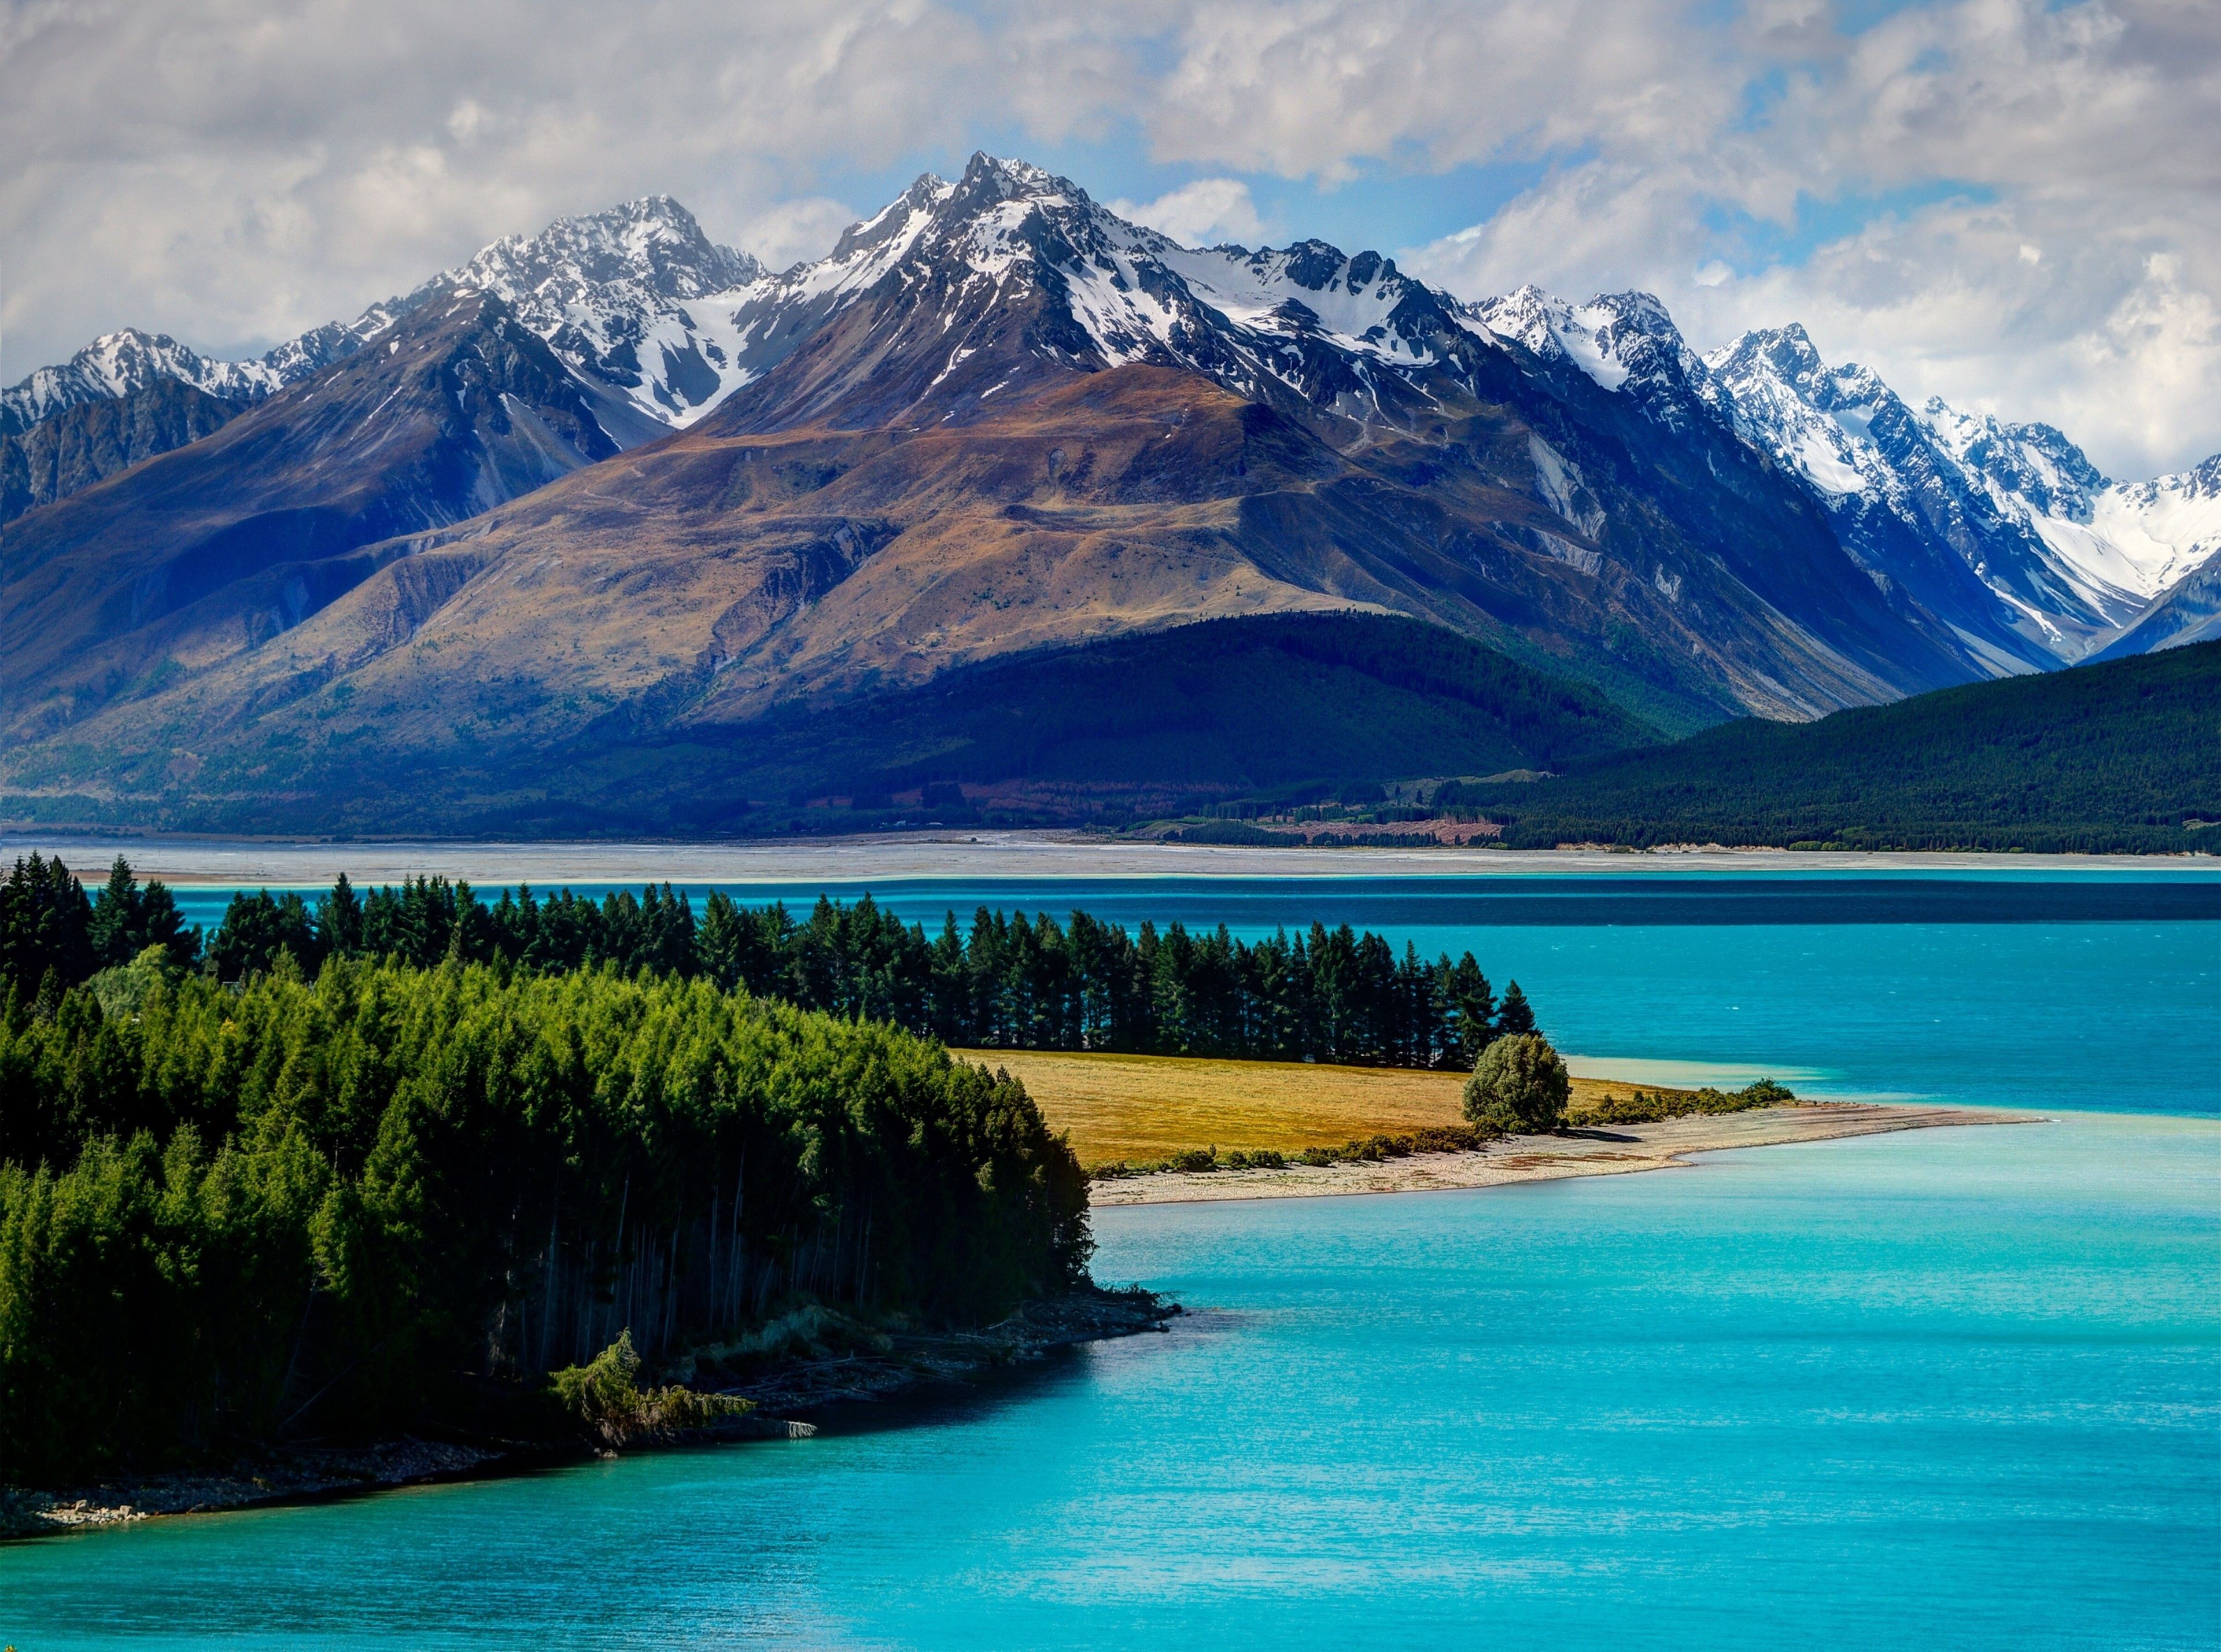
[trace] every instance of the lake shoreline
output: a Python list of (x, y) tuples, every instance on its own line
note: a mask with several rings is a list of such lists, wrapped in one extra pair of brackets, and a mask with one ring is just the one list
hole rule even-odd
[(966, 879), (1410, 878), (1749, 872), (2086, 872), (2221, 871), (2212, 855), (2068, 855), (1969, 852), (1814, 852), (1709, 845), (1635, 849), (1217, 846), (1117, 840), (1069, 830), (947, 830), (841, 837), (682, 842), (640, 841), (519, 842), (431, 839), (313, 842), (40, 833), (12, 829), (0, 833), (0, 855), (58, 852), (79, 875), (96, 874), (121, 853), (141, 874), (178, 885), (326, 888), (342, 870), (360, 886), (396, 882), (417, 874), (441, 874), (489, 888), (528, 882), (538, 888), (670, 881), (678, 885), (821, 882), (829, 886)]
[(240, 1459), (228, 1467), (122, 1476), (49, 1491), (0, 1486), (0, 1542), (133, 1525), (153, 1519), (323, 1503), (401, 1488), (521, 1476), (641, 1451), (701, 1449), (742, 1441), (805, 1439), (817, 1432), (815, 1424), (769, 1414), (881, 1400), (1043, 1360), (1054, 1349), (1161, 1330), (1182, 1309), (1153, 1292), (1096, 1288), (1026, 1304), (1007, 1319), (974, 1331), (899, 1332), (876, 1336), (870, 1351), (829, 1353), (790, 1360), (753, 1382), (722, 1391), (753, 1402), (754, 1410), (695, 1429), (639, 1441), (617, 1452), (581, 1437), (534, 1440), (430, 1438), (412, 1432), (348, 1447), (301, 1447)]
[(1091, 1189), (1092, 1208), (1279, 1198), (1451, 1191), (1692, 1167), (1689, 1155), (1739, 1148), (1790, 1145), (1932, 1128), (2049, 1122), (2044, 1115), (2002, 1110), (1848, 1102), (1801, 1102), (1733, 1113), (1689, 1115), (1649, 1123), (1580, 1126), (1559, 1135), (1516, 1136), (1473, 1152), (1417, 1153), (1398, 1158), (1260, 1169), (1157, 1172), (1095, 1181)]

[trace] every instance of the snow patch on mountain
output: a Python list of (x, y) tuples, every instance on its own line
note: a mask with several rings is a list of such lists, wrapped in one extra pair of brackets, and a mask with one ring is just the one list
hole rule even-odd
[(2092, 501), (2087, 531), (2100, 540), (2150, 591), (2165, 591), (2221, 552), (2221, 455), (2214, 455), (2193, 470), (2144, 482), (2111, 485)]
[[(0, 393), (0, 429), (20, 428), (87, 398), (125, 395), (164, 375), (232, 399), (254, 401), (346, 357), (417, 307), (478, 291), (499, 296), (588, 390), (605, 429), (622, 443), (692, 423), (872, 294), (892, 295), (885, 348), (924, 356), (908, 394), (982, 398), (1014, 382), (1010, 363), (985, 372), (978, 360), (1009, 298), (1042, 305), (1053, 321), (1025, 335), (1031, 351), (1070, 364), (1159, 364), (1204, 373), (1239, 395), (1382, 424), (1432, 416), (1451, 380), (1474, 386), (1483, 351), (1510, 351), (1572, 397), (1605, 394), (1672, 434), (1720, 424), (1805, 480), (1851, 555), (1880, 589), (1924, 603), (1993, 671), (2058, 664), (2102, 646), (2221, 548), (2221, 461), (2147, 484), (2109, 483), (2058, 430), (1962, 413), (1937, 400), (1913, 409), (1865, 367), (1827, 365), (1799, 326), (1750, 334), (1704, 359), (1691, 350), (1657, 298), (1630, 291), (1570, 303), (1535, 286), (1467, 304), (1403, 275), (1390, 259), (1307, 240), (1283, 248), (1190, 247), (1104, 209), (1073, 182), (1026, 163), (978, 154), (955, 183), (925, 174), (882, 211), (851, 227), (828, 255), (775, 273), (713, 240), (676, 200), (654, 196), (497, 241), (404, 297), (303, 335), (252, 362), (215, 362), (166, 338), (126, 329)], [(1605, 524), (1577, 471), (1543, 443), (1534, 454), (1536, 496), (1592, 539)]]
[(1110, 366), (1150, 362), (1204, 372), (1244, 396), (1268, 397), (1287, 391), (1362, 419), (1379, 415), (1380, 387), (1365, 379), (1372, 363), (1411, 371), (1437, 364), (1433, 341), (1449, 326), (1442, 299), (1375, 253), (1349, 257), (1318, 241), (1254, 252), (1237, 245), (1192, 249), (1109, 211), (1073, 183), (1028, 163), (976, 154), (955, 184), (927, 175), (884, 212), (853, 228), (829, 257), (758, 284), (738, 316), (746, 366), (764, 369), (834, 316), (892, 279), (906, 299), (904, 336), (948, 335), (949, 351), (931, 380), (935, 388), (950, 379), (967, 347), (965, 335), (1007, 297), (1039, 294), (1073, 324), (1037, 336), (1035, 348), (1055, 360), (1089, 358)]
[(2221, 542), (2221, 454), (2192, 471), (2141, 483), (2109, 482), (2062, 434), (2047, 425), (2006, 423), (1987, 415), (1966, 415), (1932, 397), (1919, 412), (1939, 443), (1981, 485), (2001, 512), (2023, 520), (2090, 589), (2150, 601), (2206, 559)]
[(1520, 344), (1541, 359), (1570, 361), (1607, 391), (1618, 391), (1627, 379), (1630, 370), (1611, 348), (1612, 325), (1617, 316), (1600, 301), (1576, 306), (1530, 284), (1505, 297), (1480, 300), (1467, 311), (1471, 322), (1495, 336)]
[(1469, 330), (1519, 347), (1545, 364), (1577, 370), (1604, 390), (1630, 398), (1655, 422), (1671, 430), (1685, 431), (1706, 415), (1711, 392), (1706, 365), (1686, 342), (1662, 303), (1651, 294), (1636, 291), (1598, 295), (1582, 304), (1573, 303), (1530, 284), (1506, 295), (1461, 306), (1459, 318)]
[(1198, 251), (1167, 246), (1154, 254), (1200, 297), (1240, 328), (1253, 334), (1321, 338), (1344, 350), (1408, 367), (1431, 366), (1438, 358), (1423, 335), (1415, 336), (1399, 325), (1398, 317), (1418, 295), (1434, 295), (1398, 272), (1393, 261), (1369, 251), (1348, 259), (1323, 241), (1310, 240), (1283, 249), (1250, 252), (1238, 246)]
[(1694, 384), (1704, 379), (1703, 363), (1687, 347), (1662, 303), (1649, 293), (1601, 294), (1578, 306), (1530, 284), (1509, 295), (1480, 300), (1463, 308), (1467, 325), (1521, 346), (1542, 360), (1571, 362), (1606, 391), (1622, 391), (1633, 382), (1638, 390), (1667, 377)]
[(504, 237), (420, 287), (397, 305), (406, 310), (449, 291), (494, 292), (575, 372), (622, 394), (638, 413), (663, 425), (689, 424), (748, 379), (733, 316), (766, 273), (752, 256), (710, 241), (689, 210), (668, 196), (651, 196), (602, 212), (559, 219), (536, 235)]

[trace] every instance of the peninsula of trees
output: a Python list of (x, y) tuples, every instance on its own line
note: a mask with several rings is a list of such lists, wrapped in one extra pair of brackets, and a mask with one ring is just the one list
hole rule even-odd
[(1531, 1017), (1515, 986), (1499, 1004), (1472, 959), (1428, 965), (1346, 929), (1262, 942), (986, 913), (932, 940), (873, 905), (821, 903), (806, 921), (711, 897), (699, 917), (668, 888), (591, 900), (516, 892), (491, 904), (436, 879), (360, 896), (343, 880), (322, 899), (242, 895), (210, 937), (185, 928), (168, 892), (118, 865), (96, 899), (58, 861), (31, 856), (0, 887), (0, 1482), (32, 1483), (189, 1461), (240, 1444), (363, 1434), (545, 1389), (550, 1372), (588, 1361), (624, 1334), (648, 1361), (714, 1342), (797, 1300), (932, 1323), (973, 1323), (1084, 1282), (1090, 1250), (1085, 1175), (1017, 1082), (949, 1057), (945, 1046), (1153, 1048), (1448, 1066)]

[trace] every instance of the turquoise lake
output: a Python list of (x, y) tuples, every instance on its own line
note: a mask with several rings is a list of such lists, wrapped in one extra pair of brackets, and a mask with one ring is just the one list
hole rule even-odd
[(1306, 883), (910, 887), (883, 892), (911, 916), (985, 902), (1261, 929), (1342, 917), (1434, 950), (1472, 947), (1498, 983), (1517, 975), (1558, 1042), (1590, 1060), (1699, 1072), (1775, 1071), (1816, 1092), (2019, 1104), (2056, 1119), (1715, 1155), (1683, 1171), (1451, 1193), (1117, 1209), (1098, 1214), (1098, 1277), (1168, 1289), (1195, 1311), (1167, 1335), (1098, 1346), (948, 1399), (829, 1413), (817, 1439), (637, 1457), (537, 1476), (147, 1526), (0, 1549), (0, 1637), (19, 1648), (479, 1647), (1775, 1646), (1824, 1637), (1848, 1646), (2221, 1647), (2221, 886), (2118, 876), (2092, 879), (1824, 879), (1786, 891), (1729, 880), (1605, 892)]

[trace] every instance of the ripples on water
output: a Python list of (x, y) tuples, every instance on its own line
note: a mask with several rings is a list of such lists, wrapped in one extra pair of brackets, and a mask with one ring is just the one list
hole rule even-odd
[(47, 1542), (0, 1554), (0, 1620), (21, 1647), (453, 1646), (1344, 1647), (1351, 1644), (1769, 1647), (1822, 1637), (1853, 1646), (2211, 1646), (2221, 1593), (2221, 1329), (2212, 1287), (2221, 1243), (2221, 1127), (2086, 1116), (2061, 1124), (1930, 1132), (1714, 1156), (1696, 1170), (1462, 1193), (1116, 1210), (1101, 1218), (1104, 1275), (1148, 1278), (1205, 1311), (1170, 1336), (1105, 1345), (906, 1427), (873, 1429), (867, 1416), (813, 1442), (641, 1457), (542, 1476)]
[[(1938, 1131), (1716, 1155), (1695, 1170), (1456, 1193), (1111, 1211), (1098, 1217), (1100, 1277), (1146, 1280), (1203, 1310), (1169, 1336), (1106, 1345), (925, 1412), (856, 1413), (815, 1441), (642, 1457), (547, 1475), (148, 1527), (0, 1550), (0, 1636), (22, 1648), (309, 1646), (2217, 1646), (2221, 1630), (2221, 1127), (2206, 1120), (2083, 1115), (2036, 1126)], [(2221, 924), (2161, 910), (1932, 922), (1957, 896), (1849, 923), (1662, 921), (1636, 903), (1607, 922), (1555, 921), (1376, 889), (1320, 909), (1321, 887), (1157, 889), (1027, 891), (1025, 904), (1266, 928), (1319, 914), (1480, 954), (1498, 979), (1517, 973), (1564, 1043), (1601, 1057), (1820, 1072), (1824, 1086), (2059, 1107), (2221, 1111)], [(906, 890), (906, 913), (1014, 898), (1007, 888)]]

